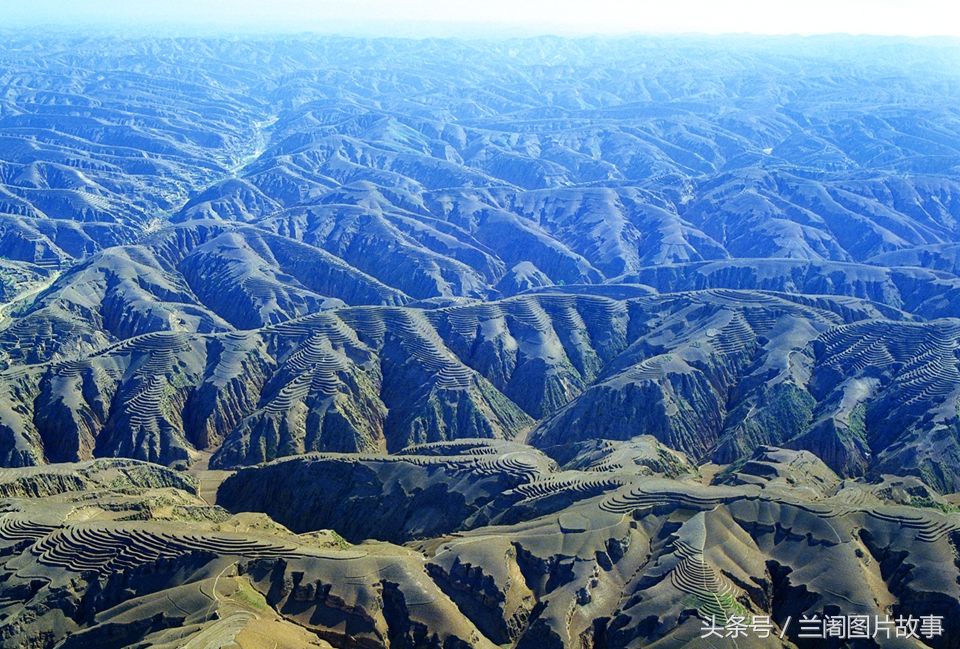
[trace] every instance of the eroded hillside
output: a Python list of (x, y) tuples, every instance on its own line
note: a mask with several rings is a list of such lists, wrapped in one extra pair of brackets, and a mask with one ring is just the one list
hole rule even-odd
[(789, 621), (813, 614), (941, 616), (947, 628), (939, 637), (897, 639), (897, 647), (957, 647), (960, 460), (960, 82), (956, 42), (838, 38), (404, 40), (319, 37), (136, 39), (6, 34), (0, 54), (0, 466), (0, 644), (11, 647), (581, 647), (700, 646), (703, 621), (770, 615), (773, 635), (738, 639), (737, 646), (823, 646), (798, 638)]

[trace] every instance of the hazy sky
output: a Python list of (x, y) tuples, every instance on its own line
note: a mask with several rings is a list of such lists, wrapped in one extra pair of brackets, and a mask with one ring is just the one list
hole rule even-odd
[(949, 0), (473, 0), (0, 0), (0, 25), (15, 27), (41, 24), (68, 25), (131, 26), (163, 25), (203, 30), (308, 31), (418, 35), (473, 32), (556, 33), (694, 32), (717, 33), (744, 32), (782, 34), (832, 33), (836, 32), (918, 36), (931, 35), (960, 35), (960, 0)]

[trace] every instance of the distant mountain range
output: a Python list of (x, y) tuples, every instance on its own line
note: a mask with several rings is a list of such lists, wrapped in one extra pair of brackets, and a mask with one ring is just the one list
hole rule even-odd
[[(234, 465), (309, 451), (391, 451), (412, 443), (467, 437), (524, 438), (548, 446), (595, 436), (617, 439), (648, 432), (697, 458), (736, 461), (766, 442), (811, 449), (842, 473), (922, 471), (942, 488), (959, 489), (957, 338), (960, 312), (960, 117), (957, 112), (958, 79), (936, 63), (946, 50), (868, 40), (866, 48), (901, 51), (905, 61), (830, 60), (814, 39), (768, 43), (709, 41), (585, 41), (424, 42), (315, 39), (247, 41), (51, 41), (38, 44), (8, 39), (0, 126), (4, 311), (0, 459), (10, 467), (118, 455), (167, 463), (190, 462), (195, 450), (218, 450), (214, 461)], [(928, 440), (945, 434), (949, 450)], [(633, 413), (639, 400), (658, 407)]]

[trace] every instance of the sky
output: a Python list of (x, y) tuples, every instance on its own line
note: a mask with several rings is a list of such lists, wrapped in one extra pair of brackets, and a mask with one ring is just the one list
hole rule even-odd
[(31, 0), (0, 0), (0, 26), (31, 27), (41, 25), (111, 28), (158, 27), (186, 31), (325, 32), (373, 35), (436, 36), (478, 33), (534, 34), (713, 33), (802, 34), (839, 33), (920, 36), (944, 35), (960, 37), (960, 2), (954, 0), (498, 0)]

